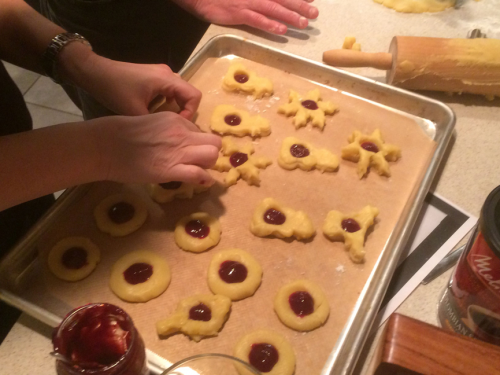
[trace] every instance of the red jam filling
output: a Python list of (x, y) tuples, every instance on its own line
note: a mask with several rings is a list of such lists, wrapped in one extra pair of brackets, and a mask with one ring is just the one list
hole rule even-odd
[(238, 152), (233, 154), (232, 154), (229, 159), (230, 162), (233, 167), (237, 167), (243, 164), (248, 161), (248, 155), (244, 153)]
[(83, 267), (88, 264), (87, 259), (87, 252), (84, 248), (80, 247), (71, 247), (64, 252), (62, 256), (61, 261), (64, 266), (69, 269), (79, 269)]
[(297, 316), (302, 317), (312, 314), (314, 311), (314, 300), (312, 296), (308, 292), (304, 291), (299, 291), (292, 293), (289, 297), (289, 303), (292, 310)]
[(181, 187), (182, 183), (181, 181), (169, 181), (171, 182), (163, 183), (158, 184), (164, 189), (169, 190), (173, 190), (177, 189)]
[(231, 126), (236, 126), (241, 124), (241, 118), (237, 115), (231, 114), (233, 115), (226, 115), (224, 119), (225, 123)]
[(195, 238), (202, 239), (208, 236), (210, 232), (210, 227), (206, 225), (200, 220), (191, 220), (186, 224), (185, 229), (186, 233)]
[(375, 153), (379, 152), (377, 145), (372, 142), (363, 142), (361, 145), (361, 147), (367, 151)]
[(347, 232), (352, 233), (359, 231), (361, 228), (358, 222), (355, 220), (351, 218), (349, 218), (342, 221), (341, 224), (342, 229)]
[(291, 155), (297, 158), (302, 158), (310, 155), (310, 153), (309, 149), (302, 145), (298, 144), (293, 144), (290, 149), (290, 151)]
[(265, 343), (257, 343), (252, 345), (249, 355), (249, 363), (253, 366), (259, 371), (265, 373), (270, 372), (277, 363), (279, 359), (279, 354), (277, 350), (273, 345)]
[(286, 220), (286, 216), (281, 212), (279, 210), (273, 209), (272, 208), (267, 210), (264, 214), (264, 221), (269, 224), (276, 225), (280, 225), (284, 224)]
[(249, 78), (248, 74), (240, 73), (239, 74), (235, 74), (234, 77), (235, 81), (237, 81), (239, 83), (244, 83), (248, 82)]
[(71, 320), (65, 325), (57, 328), (53, 337), (54, 351), (78, 364), (80, 368), (91, 369), (99, 369), (114, 364), (127, 352), (131, 344), (131, 332), (133, 328), (131, 321), (126, 319), (126, 314), (118, 307), (106, 304), (100, 304), (89, 308), (85, 308), (78, 311), (67, 319)]
[(212, 316), (211, 311), (209, 307), (202, 303), (192, 307), (189, 312), (189, 319), (199, 321), (210, 321)]
[(116, 224), (122, 224), (131, 220), (135, 214), (135, 210), (134, 206), (128, 203), (124, 202), (118, 202), (109, 208), (108, 213), (109, 218)]
[(227, 283), (240, 283), (244, 281), (247, 277), (248, 271), (246, 267), (242, 264), (238, 262), (228, 260), (230, 261), (225, 261), (220, 265), (219, 270), (219, 275), (221, 279)]
[(153, 266), (149, 264), (145, 263), (136, 263), (128, 267), (124, 272), (124, 277), (126, 281), (130, 284), (134, 285), (139, 284), (145, 282), (150, 279), (153, 273)]
[(302, 106), (306, 108), (306, 109), (313, 110), (317, 110), (319, 108), (316, 102), (312, 100), (306, 100), (301, 102)]

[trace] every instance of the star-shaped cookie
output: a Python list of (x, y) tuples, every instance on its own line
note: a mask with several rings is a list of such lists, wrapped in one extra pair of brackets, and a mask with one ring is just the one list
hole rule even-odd
[(289, 103), (282, 105), (278, 108), (278, 112), (289, 116), (294, 115), (293, 123), (297, 129), (304, 126), (308, 123), (309, 119), (313, 126), (323, 129), (325, 125), (325, 115), (332, 115), (339, 108), (331, 102), (325, 102), (321, 100), (321, 95), (318, 88), (307, 93), (305, 97), (301, 97), (297, 92), (290, 90), (289, 99)]
[(258, 157), (252, 156), (254, 149), (251, 143), (248, 143), (242, 146), (237, 145), (228, 137), (224, 137), (222, 140), (222, 145), (221, 149), (223, 156), (219, 157), (213, 169), (223, 172), (228, 172), (225, 178), (224, 182), (226, 186), (230, 186), (236, 183), (240, 177), (250, 185), (259, 185), (260, 183), (259, 169), (264, 169), (273, 162), (268, 157)]
[(379, 214), (379, 210), (373, 206), (367, 205), (360, 212), (349, 214), (344, 214), (339, 211), (333, 210), (329, 212), (323, 226), (323, 232), (331, 241), (344, 241), (346, 249), (349, 253), (351, 260), (356, 263), (362, 263), (364, 260), (365, 252), (364, 248), (365, 236), (368, 229), (374, 222), (375, 217)]
[(213, 131), (223, 135), (226, 134), (242, 137), (248, 135), (253, 137), (266, 136), (271, 133), (270, 125), (268, 120), (258, 115), (252, 116), (246, 111), (237, 109), (237, 108), (231, 105), (218, 105), (214, 110), (210, 122), (210, 126)]
[(394, 145), (384, 143), (380, 130), (376, 129), (371, 135), (363, 134), (358, 131), (354, 131), (352, 135), (348, 138), (350, 144), (342, 148), (341, 153), (342, 158), (351, 161), (358, 163), (357, 171), (359, 178), (363, 178), (366, 174), (369, 167), (373, 167), (377, 172), (380, 175), (389, 177), (391, 175), (389, 167), (388, 161), (397, 161), (401, 156), (401, 149)]
[(255, 99), (265, 96), (269, 96), (273, 94), (273, 85), (270, 79), (257, 76), (255, 72), (248, 70), (242, 63), (236, 63), (231, 65), (223, 79), (222, 86), (226, 91), (239, 91), (253, 95)]

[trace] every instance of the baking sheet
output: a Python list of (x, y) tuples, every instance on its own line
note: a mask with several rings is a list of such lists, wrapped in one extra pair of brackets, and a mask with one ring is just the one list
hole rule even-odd
[[(52, 312), (61, 316), (71, 308), (88, 302), (105, 301), (121, 305), (131, 314), (149, 349), (172, 361), (202, 352), (221, 352), (230, 354), (235, 343), (243, 333), (253, 329), (267, 327), (284, 334), (292, 343), (297, 354), (297, 374), (319, 374), (356, 304), (384, 246), (397, 225), (403, 211), (408, 219), (408, 201), (413, 202), (423, 181), (428, 178), (430, 166), (436, 159), (435, 147), (443, 144), (443, 138), (437, 143), (430, 141), (429, 122), (342, 91), (320, 86), (324, 99), (333, 101), (340, 106), (340, 112), (328, 119), (324, 132), (308, 127), (295, 131), (290, 119), (276, 113), (277, 106), (285, 102), (290, 87), (302, 93), (315, 87), (310, 80), (251, 61), (244, 63), (261, 75), (272, 77), (275, 84), (275, 97), (257, 101), (243, 95), (224, 93), (218, 84), (233, 56), (220, 53), (224, 58), (203, 60), (191, 64), (190, 82), (202, 89), (204, 96), (196, 122), (203, 128), (207, 129), (208, 119), (215, 104), (235, 104), (271, 120), (272, 136), (255, 141), (256, 154), (271, 157), (275, 162), (262, 173), (261, 188), (247, 186), (243, 180), (227, 190), (217, 186), (190, 201), (180, 200), (160, 206), (148, 199), (142, 186), (126, 186), (110, 183), (93, 184), (82, 198), (63, 213), (38, 243), (42, 255), (61, 237), (69, 235), (87, 235), (101, 247), (103, 254), (101, 263), (94, 273), (84, 281), (73, 284), (62, 283), (49, 274), (41, 261), (30, 271), (45, 282), (36, 282), (21, 296)], [(208, 264), (215, 250), (238, 246), (252, 252), (262, 265), (264, 270), (263, 284), (254, 297), (234, 303), (230, 318), (218, 337), (195, 344), (181, 334), (161, 341), (156, 336), (153, 322), (172, 313), (179, 298), (198, 292), (209, 292), (205, 280)], [(364, 181), (357, 178), (354, 163), (342, 161), (338, 173), (322, 174), (317, 171), (285, 171), (277, 165), (276, 159), (282, 138), (293, 135), (319, 146), (327, 147), (338, 155), (348, 136), (354, 129), (370, 132), (379, 127), (387, 141), (402, 146), (403, 159), (391, 165), (392, 176), (389, 180), (372, 173)], [(171, 286), (162, 296), (145, 304), (130, 304), (120, 301), (105, 287), (110, 267), (121, 254), (137, 248), (146, 248), (161, 253), (168, 259), (173, 275)], [(296, 278), (307, 278), (320, 284), (327, 294), (331, 308), (330, 317), (325, 326), (307, 334), (297, 333), (283, 326), (272, 311), (272, 299), (280, 286)], [(254, 237), (247, 228), (256, 203), (269, 195), (292, 207), (307, 211), (319, 232), (312, 241), (302, 242)], [(141, 194), (148, 203), (150, 218), (140, 231), (124, 238), (112, 238), (98, 231), (92, 220), (92, 208), (109, 193), (122, 189), (131, 189)], [(375, 228), (370, 232), (366, 243), (367, 261), (362, 265), (352, 265), (341, 243), (332, 243), (322, 236), (320, 229), (327, 212), (332, 209), (351, 212), (362, 208), (366, 204), (376, 205), (381, 212)], [(216, 248), (203, 254), (191, 254), (179, 250), (173, 242), (172, 233), (175, 222), (186, 213), (203, 210), (220, 218), (223, 231), (221, 242)], [(214, 171), (216, 177), (222, 180), (223, 174)], [(304, 72), (309, 73), (313, 68), (304, 66)]]

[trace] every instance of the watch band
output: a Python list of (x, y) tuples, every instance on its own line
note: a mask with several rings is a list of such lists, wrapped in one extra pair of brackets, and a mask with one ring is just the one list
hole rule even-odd
[(51, 78), (55, 82), (59, 84), (63, 83), (60, 78), (58, 72), (57, 66), (58, 60), (58, 55), (66, 45), (72, 42), (79, 42), (90, 47), (92, 50), (92, 47), (88, 40), (79, 34), (66, 32), (58, 35), (54, 37), (48, 45), (42, 56), (41, 64), (47, 76)]

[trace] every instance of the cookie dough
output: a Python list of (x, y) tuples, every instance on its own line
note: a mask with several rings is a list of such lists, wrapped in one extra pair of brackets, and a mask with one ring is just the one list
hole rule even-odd
[(273, 94), (273, 85), (270, 79), (266, 78), (258, 77), (255, 72), (248, 70), (242, 63), (236, 63), (231, 65), (223, 79), (222, 86), (226, 91), (240, 91), (248, 94), (252, 94), (256, 99), (265, 96), (269, 96)]
[(327, 102), (321, 101), (321, 95), (318, 88), (307, 93), (306, 97), (302, 97), (296, 92), (290, 89), (289, 99), (289, 103), (282, 105), (278, 108), (278, 113), (285, 114), (286, 116), (290, 116), (294, 115), (293, 123), (297, 129), (304, 126), (311, 120), (312, 126), (323, 129), (325, 125), (325, 115), (332, 115), (339, 108), (331, 102)]
[(114, 294), (124, 301), (133, 302), (146, 302), (159, 296), (166, 290), (170, 283), (171, 277), (170, 269), (167, 262), (160, 256), (153, 252), (144, 250), (139, 250), (127, 254), (120, 258), (112, 267), (109, 285)]
[(156, 327), (158, 335), (164, 337), (181, 332), (191, 337), (194, 341), (199, 342), (203, 337), (217, 336), (228, 317), (231, 306), (231, 300), (227, 296), (219, 295), (194, 295), (180, 301), (174, 313), (168, 318), (161, 320), (156, 323)]
[(356, 263), (361, 263), (364, 261), (365, 253), (364, 245), (366, 233), (369, 227), (373, 225), (375, 217), (379, 214), (379, 210), (375, 207), (367, 205), (360, 212), (349, 214), (345, 214), (334, 210), (329, 212), (323, 226), (323, 231), (324, 235), (333, 241), (344, 241), (346, 250), (347, 250), (352, 261)]
[(153, 200), (159, 203), (164, 203), (169, 202), (177, 198), (180, 199), (191, 199), (194, 195), (205, 191), (209, 189), (209, 187), (202, 185), (198, 185), (177, 181), (170, 181), (172, 182), (157, 184), (149, 184), (147, 187), (149, 193)]
[(391, 177), (388, 161), (395, 162), (401, 157), (401, 149), (394, 145), (384, 143), (380, 130), (376, 129), (371, 135), (363, 134), (358, 131), (354, 131), (352, 135), (347, 140), (351, 143), (341, 149), (341, 156), (343, 159), (358, 163), (357, 172), (360, 179), (364, 177), (368, 171), (368, 167), (373, 167), (379, 175)]
[(381, 4), (398, 12), (411, 13), (438, 12), (443, 11), (454, 6), (456, 1), (457, 0), (373, 0), (377, 3)]
[(61, 240), (53, 246), (48, 255), (47, 262), (50, 271), (57, 277), (66, 281), (78, 281), (84, 279), (93, 272), (100, 260), (100, 250), (91, 240), (85, 237), (69, 237)]
[[(249, 363), (262, 373), (268, 375), (292, 375), (295, 370), (295, 365), (296, 361), (294, 352), (292, 347), (285, 337), (275, 332), (267, 330), (261, 329), (249, 333), (240, 339), (234, 350), (234, 356), (245, 362)], [(238, 372), (242, 375), (253, 375), (241, 365), (236, 365)]]
[(117, 237), (127, 235), (135, 231), (141, 227), (147, 219), (148, 213), (147, 208), (143, 200), (138, 196), (132, 193), (119, 193), (107, 197), (98, 204), (94, 210), (94, 217), (98, 228), (103, 232)]
[(224, 295), (235, 301), (243, 299), (252, 296), (259, 287), (262, 279), (262, 269), (260, 265), (250, 253), (240, 249), (228, 249), (218, 253), (213, 257), (208, 270), (208, 285), (211, 291), (215, 294)]
[(361, 51), (361, 46), (360, 44), (356, 42), (356, 38), (353, 36), (346, 36), (343, 43), (342, 49), (348, 49), (352, 50)]
[(222, 145), (221, 149), (222, 155), (218, 159), (213, 169), (222, 172), (228, 172), (224, 180), (224, 185), (229, 186), (234, 185), (240, 177), (250, 185), (260, 185), (260, 173), (259, 169), (264, 169), (273, 162), (270, 159), (265, 157), (256, 157), (252, 155), (254, 153), (254, 149), (251, 143), (248, 143), (242, 146), (239, 146), (232, 141), (229, 137), (224, 137), (222, 140)]
[(246, 111), (238, 109), (231, 105), (224, 105), (219, 105), (215, 108), (210, 121), (210, 128), (215, 132), (224, 135), (232, 135), (240, 137), (249, 135), (253, 137), (259, 137), (268, 136), (271, 132), (269, 121), (261, 116), (252, 116)]
[(330, 308), (325, 295), (319, 286), (312, 282), (307, 280), (298, 280), (282, 287), (279, 291), (274, 300), (274, 309), (280, 320), (288, 327), (297, 331), (310, 331), (319, 327), (325, 323), (329, 315)]
[(250, 230), (255, 236), (263, 237), (271, 235), (280, 238), (294, 237), (300, 240), (306, 239), (314, 236), (315, 230), (311, 220), (305, 212), (301, 211), (296, 211), (281, 204), (272, 198), (266, 198), (256, 208), (250, 224)]
[(325, 149), (320, 149), (316, 148), (309, 143), (300, 140), (294, 137), (288, 137), (283, 140), (278, 160), (278, 164), (283, 168), (288, 170), (292, 170), (298, 167), (303, 170), (309, 171), (315, 168), (323, 172), (333, 172), (338, 169), (339, 161), (338, 157)]
[(192, 252), (199, 253), (204, 251), (218, 244), (220, 240), (221, 232), (220, 222), (215, 218), (204, 212), (198, 212), (184, 217), (177, 222), (174, 234), (174, 238), (176, 243), (181, 249)]

